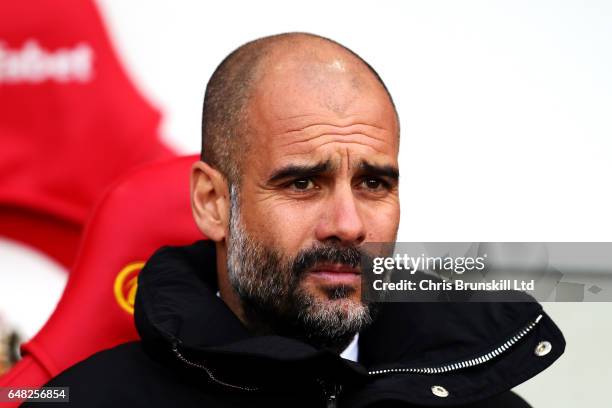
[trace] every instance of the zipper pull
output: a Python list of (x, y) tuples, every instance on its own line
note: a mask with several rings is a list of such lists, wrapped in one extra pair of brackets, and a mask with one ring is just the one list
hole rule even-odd
[(331, 384), (329, 387), (325, 382), (321, 381), (321, 386), (322, 386), (326, 404), (326, 408), (338, 408), (338, 397), (342, 390), (342, 386), (340, 385)]
[(326, 408), (337, 408), (337, 397), (335, 394), (331, 394), (327, 396), (326, 403)]

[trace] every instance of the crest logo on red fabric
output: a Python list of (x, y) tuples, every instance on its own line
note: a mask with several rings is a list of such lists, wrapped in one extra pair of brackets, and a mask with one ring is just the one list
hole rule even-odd
[(137, 280), (138, 274), (145, 264), (145, 261), (131, 262), (120, 271), (115, 279), (114, 286), (114, 293), (117, 303), (122, 309), (130, 314), (134, 314), (134, 306), (137, 287)]

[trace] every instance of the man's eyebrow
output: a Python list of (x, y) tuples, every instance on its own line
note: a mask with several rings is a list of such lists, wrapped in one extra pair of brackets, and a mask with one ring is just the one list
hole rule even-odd
[(381, 165), (368, 163), (367, 161), (362, 161), (359, 165), (361, 172), (368, 175), (388, 177), (394, 180), (399, 180), (399, 170), (396, 166), (390, 165)]
[(333, 166), (330, 160), (325, 161), (310, 165), (290, 164), (274, 171), (268, 180), (269, 183), (272, 183), (291, 178), (303, 178), (312, 177), (330, 172)]

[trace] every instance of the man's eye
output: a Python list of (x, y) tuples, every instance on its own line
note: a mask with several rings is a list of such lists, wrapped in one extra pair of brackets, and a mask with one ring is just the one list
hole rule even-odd
[(309, 179), (297, 179), (292, 182), (291, 185), (294, 189), (299, 190), (307, 190), (313, 187), (314, 183)]
[(375, 190), (379, 189), (382, 187), (386, 187), (385, 183), (381, 180), (377, 178), (366, 178), (363, 182), (368, 189)]

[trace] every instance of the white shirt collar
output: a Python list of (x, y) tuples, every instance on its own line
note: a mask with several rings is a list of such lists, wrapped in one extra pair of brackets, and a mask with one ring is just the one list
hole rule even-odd
[(350, 360), (356, 362), (358, 361), (358, 342), (359, 334), (357, 333), (354, 337), (350, 344), (347, 347), (340, 355), (342, 358)]

